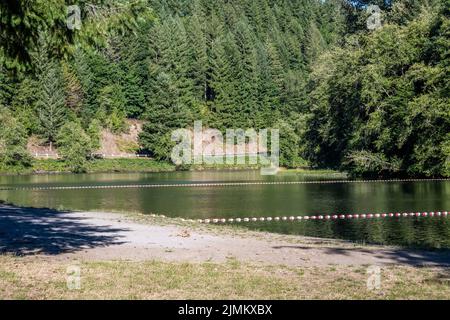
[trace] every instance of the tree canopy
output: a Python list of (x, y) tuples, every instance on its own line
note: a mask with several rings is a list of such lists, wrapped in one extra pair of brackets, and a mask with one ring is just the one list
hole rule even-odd
[[(168, 159), (171, 150), (170, 133), (174, 129), (191, 127), (195, 119), (223, 131), (227, 128), (281, 128), (281, 164), (288, 167), (309, 165), (347, 170), (355, 174), (433, 176), (450, 175), (449, 80), (449, 0), (346, 1), (342, 0), (233, 0), (155, 0), (73, 1), (80, 9), (82, 26), (72, 30), (66, 26), (67, 6), (64, 0), (6, 1), (0, 2), (0, 104), (23, 128), (26, 135), (38, 135), (48, 144), (57, 142), (62, 127), (67, 137), (70, 130), (98, 133), (99, 125), (116, 132), (127, 131), (125, 118), (142, 119), (145, 123), (140, 142), (143, 149), (159, 159)], [(381, 10), (381, 27), (374, 30), (367, 29), (366, 22), (371, 13), (366, 11), (368, 4), (377, 4)]]

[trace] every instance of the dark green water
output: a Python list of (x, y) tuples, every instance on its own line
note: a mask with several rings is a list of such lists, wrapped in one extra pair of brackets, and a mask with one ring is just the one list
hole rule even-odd
[[(0, 199), (25, 206), (58, 208), (62, 209), (128, 211), (163, 214), (168, 216), (188, 218), (282, 216), (345, 213), (368, 213), (434, 211), (448, 211), (450, 207), (450, 182), (446, 181), (428, 182), (396, 182), (284, 185), (264, 185), (184, 188), (147, 188), (66, 190), (26, 191), (0, 191)], [(431, 247), (450, 247), (450, 218), (439, 218), (392, 218), (362, 221), (315, 221), (250, 223), (249, 227), (274, 232), (338, 238), (376, 243)], [(212, 172), (183, 172), (140, 174), (41, 175), (0, 177), (0, 186), (20, 187), (41, 186), (108, 185), (174, 183), (217, 182), (230, 181), (286, 181), (343, 179), (338, 175), (310, 175), (286, 173), (275, 176), (261, 176), (258, 171), (216, 171)]]

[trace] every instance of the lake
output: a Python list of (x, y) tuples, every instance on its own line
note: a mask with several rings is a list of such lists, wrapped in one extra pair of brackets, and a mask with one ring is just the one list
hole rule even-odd
[[(450, 207), (450, 181), (422, 181), (418, 182), (376, 182), (269, 185), (216, 186), (210, 187), (121, 188), (60, 190), (0, 190), (0, 199), (22, 206), (43, 207), (62, 209), (109, 211), (135, 211), (147, 214), (154, 213), (172, 217), (199, 218), (263, 217), (332, 214), (381, 213), (386, 212), (448, 211)], [(420, 218), (391, 218), (364, 220), (312, 221), (290, 221), (247, 223), (246, 227), (280, 233), (346, 239), (361, 242), (439, 248), (450, 248), (450, 218), (424, 217)], [(188, 183), (261, 181), (270, 182), (341, 180), (345, 178), (342, 174), (322, 174), (287, 172), (272, 176), (263, 176), (257, 171), (187, 171), (183, 172), (153, 173), (108, 174), (0, 176), (0, 187), (20, 187), (99, 186), (150, 184), (184, 184)]]

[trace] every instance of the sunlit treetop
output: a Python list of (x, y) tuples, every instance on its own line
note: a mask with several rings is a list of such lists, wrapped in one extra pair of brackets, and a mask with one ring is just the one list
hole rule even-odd
[[(146, 0), (80, 0), (76, 1), (54, 0), (2, 0), (0, 4), (0, 58), (8, 69), (24, 69), (30, 67), (30, 56), (39, 44), (39, 38), (44, 36), (51, 53), (56, 56), (67, 56), (75, 46), (103, 46), (110, 35), (133, 32), (142, 24), (150, 22), (153, 18), (152, 11)], [(72, 29), (67, 26), (69, 5), (76, 5), (80, 8), (81, 28)]]

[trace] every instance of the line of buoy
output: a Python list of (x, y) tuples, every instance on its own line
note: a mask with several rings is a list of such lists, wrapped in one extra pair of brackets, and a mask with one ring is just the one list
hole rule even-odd
[(421, 212), (399, 213), (354, 214), (342, 214), (322, 215), (300, 216), (255, 217), (251, 218), (246, 217), (242, 218), (222, 218), (196, 219), (198, 220), (191, 219), (185, 220), (189, 222), (195, 222), (207, 224), (243, 223), (252, 222), (260, 222), (283, 221), (290, 221), (292, 222), (297, 221), (320, 220), (329, 220), (372, 219), (387, 218), (427, 217), (449, 217), (448, 211), (439, 212)]
[(208, 183), (164, 184), (144, 184), (122, 185), (108, 185), (86, 186), (46, 186), (24, 187), (0, 187), (0, 191), (29, 191), (61, 190), (94, 189), (106, 189), (129, 188), (162, 188), (179, 187), (183, 188), (190, 187), (213, 187), (236, 186), (270, 185), (290, 185), (313, 184), (333, 184), (356, 183), (377, 183), (382, 182), (382, 183), (405, 182), (427, 182), (446, 181), (450, 181), (450, 179), (444, 178), (438, 178), (434, 179), (387, 179), (379, 180), (326, 180), (304, 181), (275, 181), (235, 182)]

